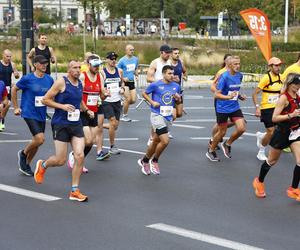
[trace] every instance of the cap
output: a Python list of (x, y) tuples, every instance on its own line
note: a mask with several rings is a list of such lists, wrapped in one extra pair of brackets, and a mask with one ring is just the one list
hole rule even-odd
[(108, 52), (106, 56), (106, 58), (111, 59), (115, 59), (119, 56), (114, 52)]
[(100, 60), (99, 56), (92, 54), (94, 55), (89, 56), (87, 60), (90, 65), (91, 63), (91, 66), (96, 67), (101, 65), (102, 63), (101, 58)]
[(268, 66), (275, 65), (279, 65), (283, 63), (280, 59), (276, 57), (271, 57), (273, 58), (270, 58), (268, 62)]
[(38, 55), (34, 57), (33, 61), (34, 63), (38, 63), (43, 64), (48, 63), (48, 60), (42, 55)]
[(169, 45), (165, 44), (161, 46), (160, 49), (161, 52), (171, 53), (172, 51), (172, 49)]

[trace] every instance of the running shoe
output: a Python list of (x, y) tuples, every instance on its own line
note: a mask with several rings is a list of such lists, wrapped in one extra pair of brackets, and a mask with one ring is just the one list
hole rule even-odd
[[(209, 144), (210, 147), (212, 143), (212, 140), (210, 139), (208, 144)], [(220, 148), (218, 144), (215, 149), (218, 150), (220, 150)]]
[(19, 150), (18, 153), (18, 159), (19, 171), (25, 175), (28, 176), (34, 176), (34, 174), (31, 169), (31, 168), (26, 162), (26, 155), (25, 155), (23, 150)]
[(116, 155), (121, 153), (121, 152), (116, 146), (112, 146), (109, 151), (110, 153), (111, 154)]
[(260, 131), (256, 132), (257, 142), (257, 146), (260, 150), (261, 148), (262, 147), (263, 147), (261, 143), (263, 138), (265, 135), (265, 133), (259, 132)]
[(47, 113), (46, 114), (46, 120), (48, 121), (52, 119), (50, 115)]
[(124, 115), (119, 119), (122, 121), (127, 122), (131, 122), (132, 120), (127, 116), (129, 115)]
[(4, 131), (5, 129), (5, 124), (1, 122), (0, 125), (0, 132)]
[(261, 183), (258, 178), (259, 177), (255, 177), (252, 184), (255, 192), (255, 195), (259, 198), (265, 198), (266, 196), (265, 190), (264, 183)]
[(295, 188), (289, 187), (286, 192), (288, 197), (292, 198), (293, 199), (297, 199), (295, 200), (300, 201), (300, 190), (299, 188)]
[[(72, 170), (74, 166), (75, 161), (73, 152), (72, 150), (69, 154), (67, 165), (70, 170)], [(82, 173), (88, 173), (89, 170), (84, 166), (83, 165)]]
[(290, 147), (286, 147), (288, 148), (284, 148), (283, 151), (283, 152), (287, 153), (291, 153), (291, 151)]
[(99, 154), (97, 154), (96, 160), (101, 161), (110, 157), (110, 153), (111, 152), (107, 151), (102, 150)]
[(155, 162), (152, 160), (149, 161), (150, 165), (150, 171), (153, 173), (151, 174), (158, 175), (160, 174), (160, 170), (159, 167), (158, 162)]
[(206, 156), (210, 161), (215, 162), (219, 162), (220, 160), (217, 155), (215, 151), (211, 151), (211, 153), (209, 149), (208, 152), (207, 151)]
[(38, 160), (36, 164), (36, 166), (34, 174), (34, 178), (36, 183), (38, 184), (42, 184), (44, 180), (44, 176), (46, 171), (46, 169), (42, 167), (43, 160)]
[(154, 138), (150, 137), (147, 142), (147, 146), (150, 146), (153, 140), (153, 139)]
[(265, 154), (265, 151), (263, 150), (259, 150), (257, 155), (257, 159), (261, 161), (263, 161), (267, 160), (267, 158)]
[(223, 151), (225, 157), (227, 158), (231, 158), (231, 146), (227, 145), (226, 142), (228, 141), (223, 141), (225, 142), (221, 143), (221, 147)]
[(172, 134), (169, 132), (168, 131), (168, 136), (171, 140), (172, 139), (174, 138)]
[(88, 196), (82, 194), (78, 188), (77, 190), (73, 192), (71, 190), (69, 197), (70, 200), (82, 202), (88, 201)]
[(142, 173), (145, 175), (150, 175), (150, 164), (148, 163), (143, 162), (142, 158), (141, 160), (140, 158), (138, 161), (138, 164), (141, 168)]

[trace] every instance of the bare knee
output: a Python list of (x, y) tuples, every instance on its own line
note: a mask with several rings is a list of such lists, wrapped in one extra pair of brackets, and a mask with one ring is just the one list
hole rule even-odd
[(45, 135), (42, 134), (34, 136), (34, 142), (39, 146), (43, 144), (45, 140), (44, 136)]
[(80, 153), (74, 153), (74, 159), (78, 162), (82, 162), (84, 159), (84, 153), (82, 152), (78, 152)]
[(57, 160), (56, 164), (59, 166), (63, 166), (66, 162), (67, 158), (66, 160), (66, 157), (62, 157), (58, 159)]

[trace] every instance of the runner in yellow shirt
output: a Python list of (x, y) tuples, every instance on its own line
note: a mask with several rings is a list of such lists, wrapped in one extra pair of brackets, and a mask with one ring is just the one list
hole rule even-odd
[[(272, 135), (274, 131), (275, 125), (272, 121), (272, 117), (275, 106), (279, 98), (280, 92), (283, 86), (282, 77), (280, 72), (282, 61), (276, 57), (272, 57), (268, 62), (269, 69), (268, 73), (264, 75), (258, 84), (252, 95), (254, 106), (255, 104), (256, 110), (255, 115), (261, 119), (264, 124), (266, 131), (265, 133), (257, 132), (257, 145), (259, 149), (257, 156), (258, 159), (262, 161), (266, 160), (267, 158), (265, 154), (265, 148), (269, 143), (271, 139)], [(257, 96), (260, 92), (262, 94), (260, 106), (258, 103)]]

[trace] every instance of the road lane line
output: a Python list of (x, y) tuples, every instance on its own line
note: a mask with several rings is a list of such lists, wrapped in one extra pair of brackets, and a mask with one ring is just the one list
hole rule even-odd
[(0, 140), (0, 143), (24, 143), (31, 142), (31, 140)]
[[(139, 138), (115, 138), (116, 141), (135, 141), (139, 140)], [(105, 141), (109, 141), (109, 138), (104, 138)]]
[[(211, 137), (190, 137), (191, 140), (207, 140), (211, 139)], [(229, 139), (229, 137), (222, 137), (225, 139)], [(239, 137), (238, 139), (243, 139), (243, 137)]]
[[(177, 120), (174, 122), (175, 124), (178, 123), (191, 123), (206, 122), (216, 122), (216, 119), (188, 119), (186, 120)], [(260, 120), (256, 119), (258, 120), (248, 120), (247, 118), (247, 122), (260, 122)]]
[(178, 127), (187, 128), (198, 129), (202, 129), (206, 127), (196, 126), (189, 125), (179, 124), (172, 124), (173, 127)]
[(156, 223), (158, 224), (147, 225), (146, 227), (162, 231), (173, 234), (192, 239), (200, 241), (219, 246), (231, 249), (238, 250), (264, 250), (261, 248), (259, 248), (241, 243), (210, 235), (201, 233), (194, 231), (188, 230), (181, 228), (161, 223)]
[[(126, 149), (118, 148), (120, 151), (130, 153), (141, 155), (145, 155), (145, 152), (143, 152), (131, 150)], [(110, 149), (110, 147), (104, 146), (103, 147), (103, 148)], [(97, 147), (98, 146), (94, 144), (93, 147)]]
[(256, 133), (244, 132), (243, 135), (252, 136), (253, 137), (257, 137)]
[(40, 193), (24, 189), (7, 185), (1, 184), (0, 185), (0, 190), (16, 194), (32, 198), (44, 201), (51, 201), (60, 200), (61, 198), (53, 196)]
[(17, 133), (7, 132), (0, 132), (0, 134), (9, 135), (17, 135)]

